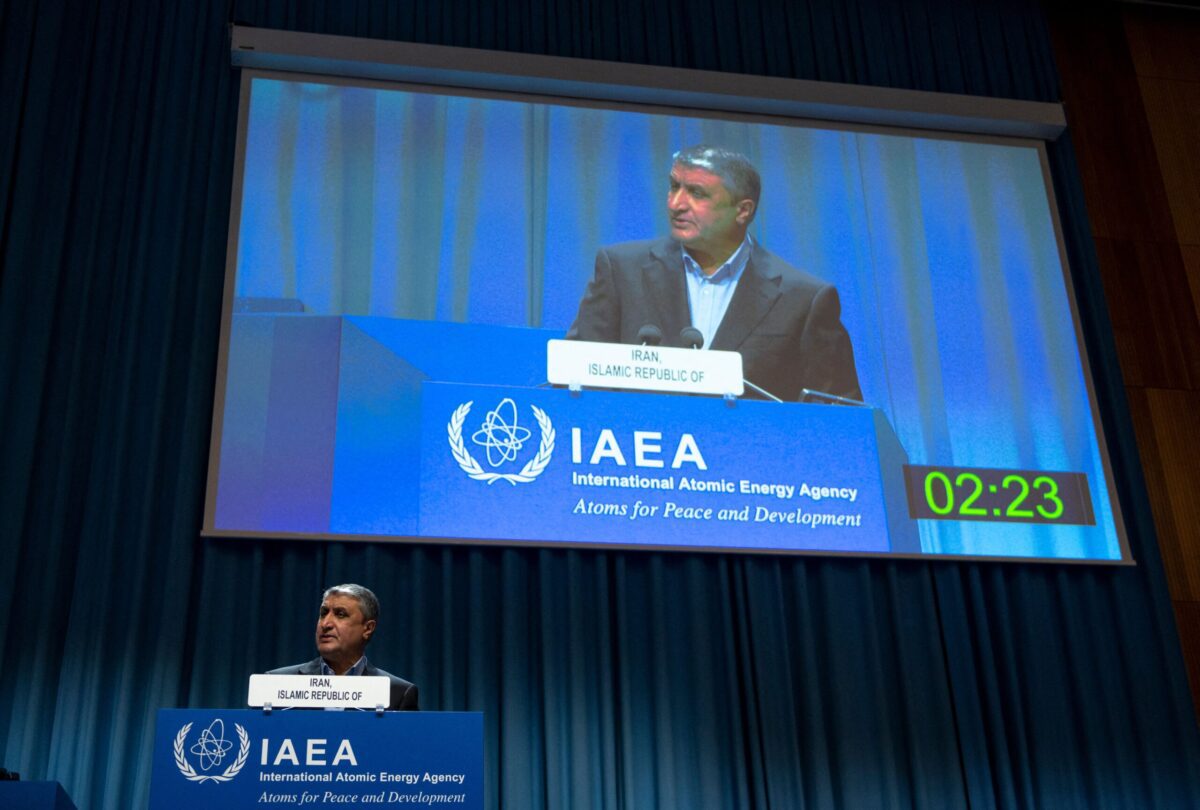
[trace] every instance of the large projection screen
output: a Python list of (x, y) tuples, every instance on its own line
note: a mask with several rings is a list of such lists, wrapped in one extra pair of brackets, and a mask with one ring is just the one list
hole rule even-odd
[[(312, 538), (670, 549), (1130, 562), (1062, 244), (1043, 141), (1037, 139), (897, 128), (656, 103), (651, 104), (245, 69), (233, 197), (227, 284), (204, 532), (207, 536)], [(761, 196), (750, 230), (753, 252), (725, 316), (753, 314), (739, 351), (770, 345), (778, 368), (812, 363), (809, 340), (789, 344), (769, 330), (785, 304), (756, 273), (780, 263), (835, 295), (863, 405), (808, 395), (784, 401), (607, 390), (574, 391), (546, 384), (546, 342), (566, 336), (592, 283), (609, 280), (620, 260), (647, 286), (603, 289), (609, 308), (626, 313), (667, 288), (661, 278), (682, 249), (668, 237), (668, 176), (676, 150), (698, 144), (717, 145), (745, 155), (762, 176)]]

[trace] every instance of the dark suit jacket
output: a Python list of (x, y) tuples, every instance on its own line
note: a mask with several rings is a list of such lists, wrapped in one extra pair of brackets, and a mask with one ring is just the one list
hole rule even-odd
[[(799, 400), (803, 387), (856, 399), (862, 399), (849, 335), (840, 321), (840, 304), (836, 287), (795, 268), (755, 243), (751, 257), (715, 336), (704, 336), (712, 348), (742, 353), (745, 378), (784, 400)], [(674, 239), (663, 239), (624, 243), (601, 248), (596, 255), (595, 272), (566, 338), (607, 342), (636, 343), (638, 330), (649, 323), (662, 329), (664, 345), (680, 346), (679, 332), (691, 323), (681, 246)]]
[[(418, 710), (418, 687), (412, 683), (373, 666), (369, 660), (363, 674), (369, 676), (383, 676), (388, 678), (390, 682), (390, 699), (389, 710)], [(322, 658), (318, 657), (311, 661), (301, 664), (271, 670), (266, 674), (284, 674), (321, 675)]]

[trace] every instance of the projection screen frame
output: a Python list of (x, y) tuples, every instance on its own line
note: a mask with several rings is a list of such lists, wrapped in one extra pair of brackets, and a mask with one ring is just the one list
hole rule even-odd
[(572, 98), (769, 116), (968, 134), (995, 135), (1054, 141), (1066, 130), (1065, 112), (1060, 104), (663, 67), (284, 31), (232, 25), (231, 29), (231, 63), (236, 67), (316, 75), (373, 79), (410, 84), (512, 92), (527, 96), (543, 95), (557, 99)]
[[(1045, 144), (1057, 140), (1066, 130), (1065, 114), (1060, 104), (703, 71), (274, 30), (231, 25), (231, 65), (242, 69), (223, 307), (202, 537), (377, 542), (722, 553), (803, 556), (1133, 566), (1128, 538), (1081, 321)], [(847, 130), (1034, 147), (1038, 152), (1073, 325), (1121, 553), (1120, 559), (926, 553), (868, 552), (733, 547), (671, 546), (538, 540), (265, 531), (244, 532), (215, 528), (217, 479), (241, 209), (250, 82), (257, 77), (339, 84), (344, 80), (397, 90), (607, 108)]]

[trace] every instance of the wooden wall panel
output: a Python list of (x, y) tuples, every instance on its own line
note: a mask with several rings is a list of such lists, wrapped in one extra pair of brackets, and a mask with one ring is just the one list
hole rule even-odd
[(1186, 244), (1200, 245), (1200, 81), (1185, 81), (1140, 76), (1139, 84), (1178, 240)]
[(1117, 15), (1082, 15), (1075, 7), (1051, 11), (1052, 36), (1058, 63), (1070, 136), (1077, 150), (1091, 226), (1096, 237), (1113, 239), (1174, 240), (1174, 228), (1162, 183), (1144, 183), (1145, 171), (1158, 169), (1146, 116), (1127, 113), (1141, 109), (1140, 90)]
[(1098, 237), (1095, 242), (1118, 349), (1125, 385), (1200, 389), (1200, 328), (1182, 255), (1178, 245), (1166, 242), (1104, 239)]
[(1181, 251), (1192, 302), (1196, 313), (1197, 320), (1200, 321), (1200, 245), (1181, 245)]
[(1150, 10), (1142, 9), (1129, 9), (1122, 15), (1130, 54), (1139, 76), (1171, 78), (1187, 81), (1200, 82), (1200, 28), (1195, 22), (1200, 10), (1158, 8)]

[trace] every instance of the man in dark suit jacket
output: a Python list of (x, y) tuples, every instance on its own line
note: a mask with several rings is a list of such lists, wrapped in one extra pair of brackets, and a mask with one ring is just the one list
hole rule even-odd
[(365, 648), (376, 628), (379, 611), (379, 603), (373, 592), (361, 585), (346, 584), (330, 587), (323, 595), (316, 630), (316, 642), (319, 656), (310, 662), (272, 670), (268, 674), (334, 675), (386, 676), (390, 682), (390, 710), (418, 710), (418, 689), (414, 684), (371, 665), (364, 655)]
[(741, 352), (746, 379), (784, 400), (799, 400), (805, 388), (861, 401), (851, 342), (841, 321), (837, 288), (791, 266), (750, 239), (746, 231), (756, 212), (761, 183), (757, 172), (743, 155), (720, 148), (701, 145), (675, 153), (667, 202), (671, 237), (609, 246), (598, 250), (595, 271), (567, 337), (580, 340), (637, 343), (640, 328), (650, 324), (660, 328), (668, 345), (683, 345), (678, 333), (689, 325), (699, 328), (711, 348)]

